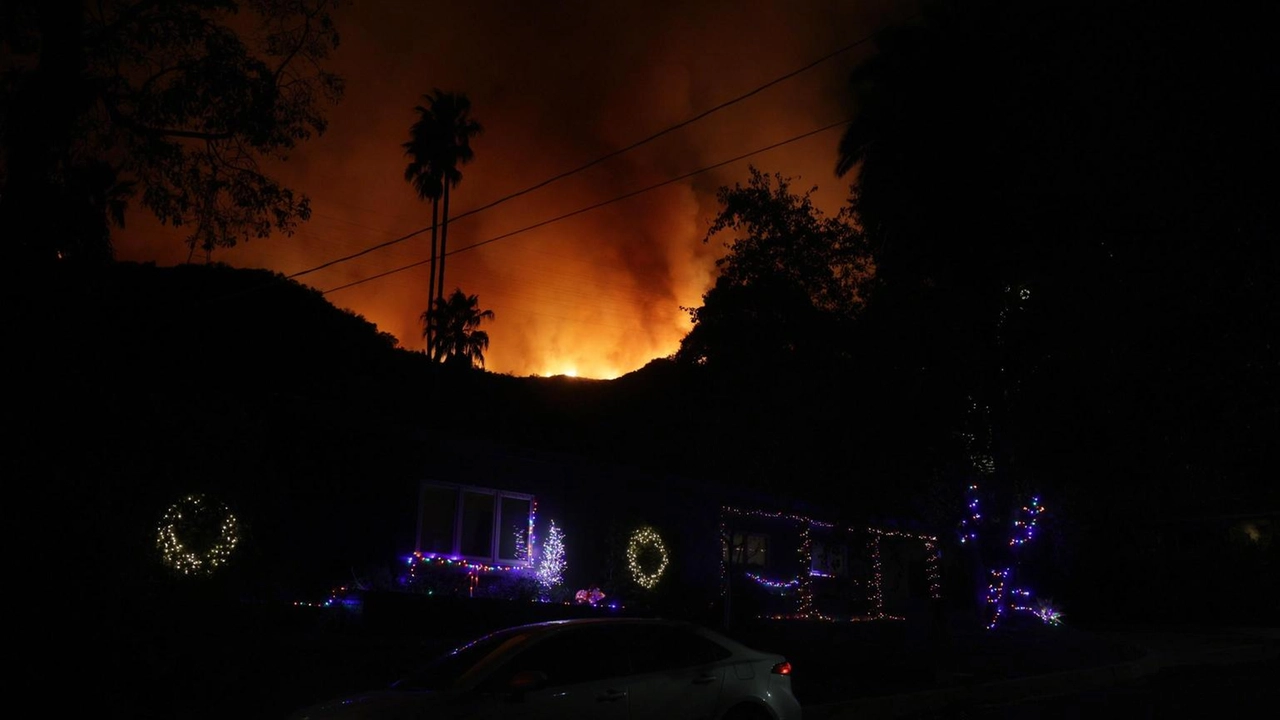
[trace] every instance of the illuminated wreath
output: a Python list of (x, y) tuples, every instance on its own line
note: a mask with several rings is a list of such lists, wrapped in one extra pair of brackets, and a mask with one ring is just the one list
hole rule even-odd
[(208, 575), (226, 562), (239, 541), (239, 523), (223, 504), (200, 495), (190, 495), (169, 506), (159, 526), (157, 542), (164, 564), (185, 575)]
[[(655, 587), (668, 564), (668, 553), (662, 540), (656, 531), (649, 527), (642, 527), (633, 532), (627, 550), (629, 568), (636, 582), (644, 588), (649, 589)], [(639, 564), (639, 556), (642, 551), (648, 549), (653, 549), (659, 556), (658, 566), (650, 572), (646, 572)]]

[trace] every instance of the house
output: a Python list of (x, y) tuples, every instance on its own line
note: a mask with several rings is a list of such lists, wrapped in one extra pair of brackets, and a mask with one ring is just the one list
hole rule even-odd
[[(583, 458), (473, 444), (433, 463), (433, 474), (422, 479), (419, 490), (415, 548), (405, 559), (404, 585), (454, 595), (593, 602), (631, 607), (649, 607), (718, 619), (743, 615), (783, 619), (868, 620), (902, 618), (911, 601), (941, 597), (940, 548), (936, 536), (909, 530), (812, 518), (801, 504), (765, 494)], [(551, 588), (539, 574), (551, 554), (561, 555), (563, 585)], [(553, 525), (562, 552), (548, 547)]]

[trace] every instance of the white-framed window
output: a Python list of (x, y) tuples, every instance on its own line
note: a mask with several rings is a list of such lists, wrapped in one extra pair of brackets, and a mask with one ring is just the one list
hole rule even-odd
[(534, 495), (483, 487), (436, 482), (423, 482), (420, 491), (417, 543), (417, 551), (426, 555), (448, 557), (507, 565), (529, 564), (531, 560), (530, 545), (530, 527), (534, 506)]

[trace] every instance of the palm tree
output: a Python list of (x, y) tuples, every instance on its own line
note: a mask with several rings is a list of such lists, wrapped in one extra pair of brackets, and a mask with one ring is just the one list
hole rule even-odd
[[(425, 104), (414, 107), (419, 119), (410, 127), (410, 140), (401, 145), (410, 159), (405, 171), (405, 179), (413, 184), (421, 199), (431, 199), (433, 214), (428, 305), (443, 299), (450, 188), (459, 185), (463, 177), (459, 167), (475, 158), (469, 141), (484, 130), (479, 122), (470, 117), (470, 100), (465, 94), (444, 92), (436, 88), (432, 93), (424, 96)], [(432, 345), (432, 330), (429, 326), (425, 332), (428, 348)], [(437, 247), (437, 226), (439, 242)]]
[[(493, 310), (480, 310), (477, 295), (467, 295), (457, 288), (447, 299), (437, 298), (430, 309), (422, 313), (423, 335), (429, 341), (428, 351), (433, 360), (453, 366), (466, 367), (484, 367), (484, 353), (489, 347), (488, 333), (478, 328), (482, 321), (494, 319)], [(427, 337), (433, 328), (435, 332)]]
[[(419, 121), (410, 128), (411, 140), (402, 145), (405, 149), (405, 154), (411, 157), (404, 174), (405, 180), (412, 183), (420, 199), (432, 201), (431, 246), (429, 273), (428, 306), (435, 300), (435, 284), (437, 261), (439, 204), (443, 189), (443, 178), (429, 152), (430, 138), (434, 136), (433, 118), (424, 107), (419, 106), (414, 109), (421, 114)], [(428, 333), (427, 338), (429, 344), (431, 339)]]

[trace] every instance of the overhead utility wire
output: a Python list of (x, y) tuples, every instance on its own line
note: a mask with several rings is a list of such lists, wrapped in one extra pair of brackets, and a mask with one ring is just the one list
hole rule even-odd
[[(870, 41), (883, 31), (883, 27), (861, 38), (732, 99), (723, 102), (709, 109), (642, 139), (598, 157), (578, 167), (562, 172), (536, 184), (450, 218), (451, 222), (456, 221), (491, 208), (583, 171), (696, 122), (753, 96), (771, 87), (794, 77)], [(410, 239), (431, 229), (431, 224), (390, 240), (287, 276), (292, 279), (351, 260), (369, 253)], [(907, 18), (902, 22), (909, 22), (913, 16)]]
[[(694, 176), (798, 141), (809, 137), (850, 123), (853, 119), (845, 119), (741, 155), (697, 169), (675, 177), (549, 219), (447, 252), (443, 256), (449, 256), (470, 250), (579, 215), (653, 190)], [(429, 263), (430, 259), (419, 261), (323, 291), (325, 295)]]

